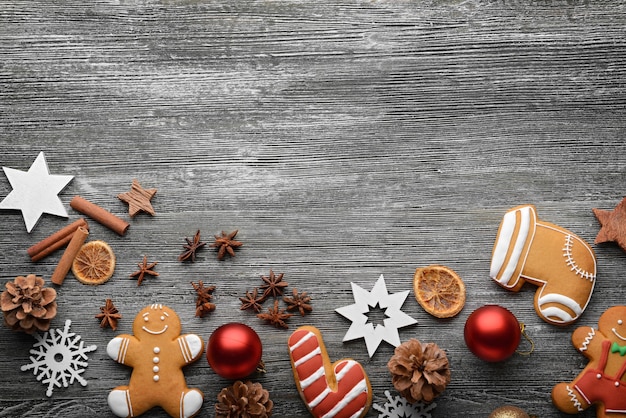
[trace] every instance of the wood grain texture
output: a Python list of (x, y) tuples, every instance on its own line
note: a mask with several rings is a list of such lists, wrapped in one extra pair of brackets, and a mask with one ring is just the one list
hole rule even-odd
[[(105, 397), (112, 388), (126, 383), (131, 371), (107, 358), (104, 346), (118, 333), (129, 333), (135, 312), (157, 300), (179, 312), (185, 332), (196, 332), (206, 340), (217, 326), (233, 320), (251, 325), (262, 337), (267, 374), (256, 379), (273, 394), (276, 416), (302, 416), (307, 413), (295, 389), (285, 345), (290, 331), (275, 330), (239, 308), (238, 297), (259, 284), (261, 274), (283, 271), (290, 286), (309, 292), (315, 299), (311, 316), (290, 318), (291, 328), (310, 323), (322, 329), (332, 358), (353, 357), (365, 366), (373, 385), (375, 403), (385, 402), (384, 390), (393, 390), (386, 364), (394, 349), (384, 343), (370, 360), (363, 341), (341, 343), (349, 323), (333, 310), (352, 303), (351, 281), (369, 290), (382, 272), (392, 293), (411, 288), (414, 268), (438, 262), (454, 268), (467, 283), (467, 305), (458, 317), (443, 322), (427, 315), (410, 295), (402, 309), (420, 323), (400, 331), (401, 338), (435, 342), (447, 350), (452, 366), (452, 382), (438, 401), (433, 417), (483, 417), (502, 404), (515, 404), (540, 417), (564, 417), (550, 403), (553, 384), (574, 378), (586, 361), (568, 342), (576, 325), (595, 325), (600, 314), (611, 305), (623, 304), (626, 293), (623, 276), (626, 254), (612, 244), (594, 246), (598, 260), (598, 279), (593, 299), (578, 324), (560, 329), (542, 322), (534, 312), (532, 285), (515, 295), (498, 287), (487, 277), (491, 250), (500, 219), (509, 206), (535, 203), (540, 218), (564, 226), (592, 243), (599, 227), (591, 208), (612, 209), (626, 193), (626, 1), (372, 1), (108, 0), (82, 1), (0, 0), (0, 165), (26, 171), (40, 150), (45, 152), (51, 173), (76, 176), (60, 196), (69, 211), (69, 220), (46, 215), (29, 235), (18, 212), (0, 212), (0, 278), (3, 284), (18, 275), (33, 273), (49, 278), (61, 253), (31, 264), (25, 249), (80, 216), (67, 206), (76, 193), (129, 220), (132, 226), (123, 238), (93, 223), (90, 237), (108, 241), (118, 256), (116, 273), (106, 285), (88, 288), (69, 276), (59, 291), (59, 313), (52, 325), (59, 328), (68, 317), (87, 343), (99, 345), (85, 373), (88, 385), (56, 389), (52, 398), (45, 398), (45, 388), (18, 367), (27, 363), (33, 338), (0, 328), (0, 417), (58, 417), (111, 416)], [(525, 323), (538, 348), (530, 357), (516, 356), (503, 363), (487, 364), (472, 356), (461, 337), (466, 317), (487, 302), (504, 305)], [(177, 262), (182, 243), (199, 228), (206, 239), (220, 231), (237, 229), (244, 244), (235, 257), (219, 262), (211, 248), (201, 252), (195, 264)], [(206, 393), (202, 416), (212, 416), (216, 394), (230, 382), (216, 376), (203, 359), (185, 369), (188, 384)], [(153, 201), (156, 217), (140, 214), (131, 220), (116, 195), (129, 189), (133, 178), (158, 191)], [(202, 319), (194, 317), (192, 279), (216, 285), (216, 311)], [(93, 316), (110, 296), (123, 314), (118, 332), (100, 329)], [(128, 276), (145, 255), (157, 262), (158, 278), (148, 278), (139, 288)], [(9, 182), (0, 174), (0, 198), (11, 192)], [(162, 418), (163, 412), (155, 409), (148, 415)]]

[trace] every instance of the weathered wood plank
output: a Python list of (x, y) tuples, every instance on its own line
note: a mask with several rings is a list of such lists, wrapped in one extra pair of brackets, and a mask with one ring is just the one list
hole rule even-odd
[[(285, 345), (289, 332), (272, 328), (240, 309), (238, 299), (271, 269), (285, 273), (289, 285), (313, 294), (315, 311), (308, 317), (292, 317), (291, 328), (310, 323), (322, 329), (332, 358), (352, 357), (366, 365), (378, 404), (385, 401), (384, 390), (394, 391), (385, 365), (394, 349), (384, 343), (370, 360), (362, 341), (341, 343), (349, 324), (333, 310), (351, 303), (350, 281), (369, 289), (382, 272), (392, 292), (410, 289), (414, 268), (437, 262), (451, 266), (465, 279), (468, 291), (467, 306), (457, 318), (442, 322), (423, 312), (411, 294), (402, 308), (420, 324), (401, 330), (400, 337), (434, 341), (449, 352), (454, 380), (437, 402), (435, 417), (482, 417), (501, 404), (515, 404), (540, 417), (562, 417), (550, 403), (550, 390), (557, 381), (572, 379), (586, 362), (568, 342), (575, 325), (558, 329), (539, 320), (532, 307), (533, 287), (511, 295), (488, 280), (490, 252), (501, 216), (511, 205), (535, 203), (541, 218), (565, 226), (592, 243), (599, 226), (590, 209), (611, 209), (624, 196), (626, 75), (626, 2), (454, 1), (168, 1), (110, 0), (93, 2), (0, 0), (0, 165), (26, 170), (41, 149), (46, 153), (51, 172), (76, 176), (60, 196), (65, 204), (77, 193), (124, 217), (127, 208), (115, 195), (129, 189), (132, 178), (159, 190), (153, 202), (157, 216), (138, 215), (123, 238), (93, 223), (92, 238), (108, 240), (119, 258), (114, 279), (101, 287), (87, 287), (69, 277), (59, 290), (59, 314), (53, 325), (59, 328), (66, 317), (87, 342), (99, 345), (85, 374), (89, 385), (56, 390), (49, 400), (33, 376), (19, 371), (34, 339), (0, 327), (0, 416), (65, 417), (112, 416), (105, 402), (108, 390), (127, 381), (130, 371), (107, 358), (104, 348), (116, 332), (101, 329), (92, 317), (109, 296), (125, 315), (118, 332), (130, 332), (133, 314), (155, 299), (173, 306), (182, 317), (185, 332), (196, 332), (206, 340), (217, 326), (234, 320), (250, 324), (262, 336), (267, 374), (256, 379), (269, 389), (276, 404), (275, 416), (302, 416), (306, 412), (294, 386)], [(487, 364), (469, 354), (462, 337), (464, 321), (473, 310), (489, 302), (509, 307), (524, 324), (538, 347), (531, 357), (516, 356), (502, 364)], [(21, 274), (35, 273), (49, 278), (61, 253), (32, 264), (24, 250), (68, 222), (48, 215), (27, 235), (19, 212), (0, 212), (0, 278), (3, 284)], [(579, 324), (593, 325), (606, 307), (624, 303), (623, 266), (626, 255), (614, 245), (597, 245), (598, 281), (594, 297)], [(199, 228), (206, 239), (222, 230), (239, 229), (244, 246), (233, 259), (218, 262), (212, 250), (202, 251), (195, 265), (176, 261), (183, 242)], [(189, 385), (199, 387), (207, 396), (202, 415), (212, 416), (215, 396), (229, 382), (214, 375), (204, 358), (185, 370)], [(193, 317), (194, 294), (188, 281), (201, 279), (216, 285), (216, 311), (203, 319)], [(144, 255), (158, 262), (159, 276), (138, 287), (128, 276)], [(0, 178), (0, 198), (12, 190), (5, 178)], [(80, 215), (70, 209), (70, 222)]]

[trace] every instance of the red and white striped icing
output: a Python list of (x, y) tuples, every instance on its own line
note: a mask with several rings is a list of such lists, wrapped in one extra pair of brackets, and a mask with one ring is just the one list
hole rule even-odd
[[(289, 338), (289, 346), (293, 369), (303, 398), (314, 417), (335, 418), (344, 418), (359, 417), (365, 414), (369, 408), (370, 396), (367, 376), (362, 366), (357, 362), (351, 359), (340, 360), (332, 366), (332, 372), (330, 370), (330, 359), (324, 354), (323, 343), (319, 335), (306, 328), (297, 330)], [(336, 386), (332, 383), (336, 378)], [(333, 373), (329, 377), (326, 373)]]

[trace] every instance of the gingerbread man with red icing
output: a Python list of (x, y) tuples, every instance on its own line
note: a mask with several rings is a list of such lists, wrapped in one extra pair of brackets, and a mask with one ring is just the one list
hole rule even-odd
[(203, 394), (200, 390), (187, 387), (182, 367), (195, 361), (201, 356), (204, 348), (203, 340), (196, 334), (181, 335), (181, 325), (179, 317), (171, 308), (158, 304), (153, 304), (142, 309), (137, 315), (133, 323), (133, 335), (122, 334), (112, 339), (107, 346), (107, 354), (117, 362), (133, 368), (128, 386), (115, 387), (108, 396), (108, 403), (114, 414), (120, 417), (133, 417), (138, 416), (156, 406), (161, 406), (171, 417), (182, 418), (194, 417), (200, 410), (203, 403)]
[(579, 351), (589, 359), (589, 363), (573, 381), (568, 383), (559, 383), (553, 388), (552, 395), (553, 402), (559, 410), (572, 414), (581, 412), (595, 404), (597, 408), (597, 418), (605, 418), (626, 417), (626, 306), (615, 306), (606, 310), (600, 317), (597, 329), (589, 327), (578, 327), (572, 335), (572, 343)]

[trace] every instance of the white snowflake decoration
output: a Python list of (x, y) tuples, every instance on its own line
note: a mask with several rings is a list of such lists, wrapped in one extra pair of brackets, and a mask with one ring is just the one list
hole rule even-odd
[[(382, 273), (370, 293), (355, 283), (351, 283), (355, 303), (336, 309), (336, 312), (353, 322), (343, 338), (344, 342), (364, 337), (369, 355), (371, 358), (383, 340), (396, 347), (400, 345), (399, 328), (417, 323), (417, 321), (400, 310), (410, 291), (406, 291), (390, 294), (388, 293), (384, 277)], [(382, 324), (373, 325), (366, 314), (377, 305), (384, 311), (386, 317)]]
[(377, 404), (373, 404), (373, 408), (379, 412), (378, 418), (431, 418), (430, 412), (436, 407), (436, 403), (426, 404), (418, 402), (411, 404), (404, 398), (400, 396), (394, 396), (392, 397), (389, 391), (385, 391), (385, 394), (388, 400), (382, 407)]
[(67, 387), (76, 380), (83, 386), (87, 386), (87, 382), (81, 375), (85, 370), (84, 368), (88, 366), (86, 353), (97, 350), (96, 345), (85, 346), (80, 336), (69, 331), (72, 320), (66, 320), (64, 329), (52, 329), (41, 336), (37, 334), (33, 334), (37, 340), (30, 352), (31, 363), (20, 367), (22, 371), (33, 370), (33, 374), (37, 376), (37, 380), (48, 385), (46, 394), (49, 398), (52, 394), (54, 387)]

